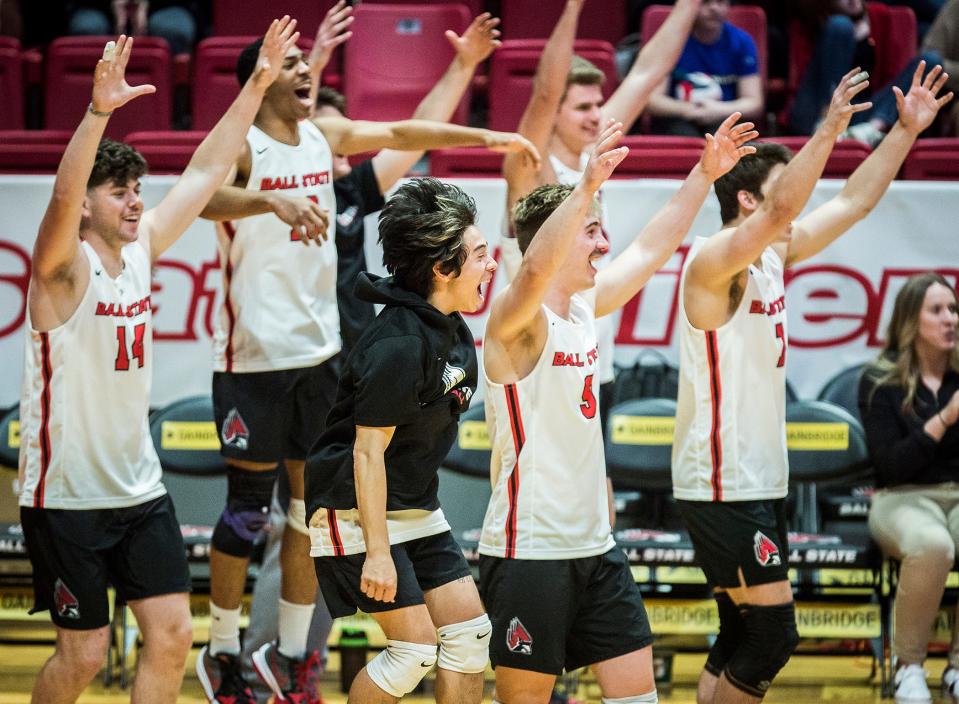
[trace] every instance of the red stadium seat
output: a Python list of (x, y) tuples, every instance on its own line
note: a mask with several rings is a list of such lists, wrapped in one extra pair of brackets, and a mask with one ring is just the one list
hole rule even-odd
[(19, 40), (11, 37), (0, 37), (0, 104), (4, 105), (0, 113), (0, 129), (22, 129), (24, 121), (24, 105), (23, 98), (24, 92), (22, 62)]
[[(46, 129), (75, 129), (91, 99), (94, 67), (102, 55), (104, 44), (115, 37), (73, 36), (58, 38), (51, 43), (46, 54), (44, 119)], [(126, 72), (126, 80), (130, 85), (153, 84), (157, 93), (139, 97), (119, 109), (107, 125), (106, 136), (118, 139), (136, 129), (170, 130), (173, 92), (171, 56), (165, 39), (154, 37), (137, 37)]]
[[(750, 34), (756, 44), (759, 72), (765, 86), (768, 75), (768, 50), (766, 14), (761, 7), (749, 5), (737, 5), (729, 8), (728, 22)], [(650, 5), (645, 10), (642, 18), (641, 39), (644, 44), (651, 38), (668, 17), (672, 7), (667, 5)]]
[(13, 130), (9, 131), (0, 131), (0, 174), (50, 174), (55, 173), (67, 144), (74, 133), (69, 130)]
[[(503, 38), (507, 39), (548, 38), (555, 26), (566, 4), (566, 0), (504, 0), (501, 13)], [(626, 13), (624, 0), (589, 0), (580, 16), (577, 29), (577, 38), (601, 39), (615, 46), (626, 34)]]
[[(459, 4), (403, 5), (363, 3), (355, 9), (354, 35), (345, 46), (344, 68), (346, 104), (353, 119), (392, 120), (407, 119), (445, 71), (455, 53), (443, 33), (449, 28), (461, 34), (470, 22), (469, 9)], [(467, 92), (453, 117), (454, 122), (465, 124), (468, 118), (469, 92)]]
[(902, 178), (918, 180), (959, 180), (959, 138), (935, 138), (917, 140), (913, 148), (905, 161), (902, 171)]
[[(236, 75), (236, 63), (242, 49), (257, 39), (256, 36), (207, 37), (198, 44), (195, 55), (192, 100), (192, 128), (198, 130), (208, 130), (213, 127), (239, 93), (240, 88)], [(323, 73), (322, 84), (340, 89), (340, 76), (337, 69), (339, 49), (337, 50)], [(312, 39), (301, 39), (298, 44), (307, 56), (312, 47)]]
[[(488, 125), (491, 129), (503, 131), (515, 130), (531, 95), (533, 78), (546, 40), (535, 39), (504, 41), (503, 46), (494, 53), (491, 59), (489, 86), (489, 112)], [(606, 75), (607, 79), (603, 87), (603, 95), (607, 99), (617, 87), (617, 82), (613, 47), (606, 41), (585, 39), (576, 41), (574, 45), (575, 53), (597, 65)]]
[(691, 137), (639, 135), (625, 137), (622, 143), (630, 148), (630, 152), (613, 173), (613, 178), (654, 178), (685, 179), (689, 172), (699, 161), (704, 145), (704, 139)]
[(147, 161), (150, 174), (178, 174), (182, 172), (191, 159), (193, 154), (207, 133), (203, 131), (141, 131), (128, 134), (123, 141), (139, 151)]
[[(867, 144), (854, 140), (844, 140), (836, 143), (825, 166), (823, 173), (823, 178), (847, 178), (870, 154), (872, 150)], [(782, 137), (764, 138), (760, 141), (780, 143), (787, 147), (794, 153), (798, 152), (808, 141), (808, 137), (802, 136), (794, 136), (792, 137)]]
[(248, 2), (238, 3), (234, 0), (212, 0), (213, 34), (219, 36), (235, 35), (250, 36), (262, 36), (267, 30), (272, 20), (281, 17), (285, 14), (297, 20), (297, 30), (301, 32), (301, 37), (312, 40), (327, 11), (335, 4), (335, 0), (285, 0), (281, 3), (263, 2)]
[[(458, 4), (466, 6), (471, 14), (471, 17), (475, 17), (484, 11), (484, 4), (483, 0), (457, 0)], [(365, 2), (372, 4), (411, 4), (411, 0), (362, 0)]]
[(439, 178), (500, 178), (504, 155), (483, 148), (471, 147), (462, 147), (436, 150), (429, 152), (429, 165), (430, 175)]

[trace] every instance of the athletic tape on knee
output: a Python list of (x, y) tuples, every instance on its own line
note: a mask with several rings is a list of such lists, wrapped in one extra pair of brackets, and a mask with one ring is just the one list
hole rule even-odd
[(658, 694), (656, 690), (645, 694), (619, 698), (602, 698), (603, 704), (658, 704)]
[(211, 543), (216, 549), (226, 554), (237, 557), (249, 557), (253, 549), (253, 544), (269, 523), (269, 510), (272, 499), (273, 489), (277, 475), (277, 469), (254, 471), (231, 467), (228, 471), (228, 485), (227, 504), (214, 530)]
[(412, 691), (437, 662), (437, 646), (393, 640), (387, 640), (387, 647), (369, 662), (366, 666), (368, 676), (380, 689), (394, 697), (401, 698)]
[(745, 626), (745, 636), (724, 671), (729, 682), (739, 689), (755, 697), (763, 697), (774, 678), (789, 659), (799, 641), (798, 631), (796, 625), (794, 603), (769, 606), (739, 605)]
[(309, 537), (309, 532), (306, 519), (306, 512), (305, 501), (302, 499), (291, 498), (287, 514), (287, 523), (291, 528)]
[(492, 625), (487, 615), (484, 614), (471, 620), (442, 627), (438, 631), (440, 643), (439, 644), (438, 667), (445, 670), (462, 673), (475, 673), (484, 672), (489, 658), (489, 647)]

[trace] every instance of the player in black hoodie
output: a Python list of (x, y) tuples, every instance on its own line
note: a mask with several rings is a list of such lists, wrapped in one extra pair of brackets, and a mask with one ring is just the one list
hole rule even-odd
[(468, 408), (478, 380), (474, 340), (460, 312), (479, 310), (496, 265), (488, 245), (474, 223), (477, 211), (471, 198), (456, 187), (426, 177), (402, 185), (381, 212), (379, 227), (385, 266), (392, 276), (383, 278), (361, 273), (355, 291), (360, 298), (386, 306), (361, 337), (347, 360), (327, 426), (306, 465), (306, 496), (313, 556), (324, 597), (334, 618), (352, 614), (359, 608), (375, 617), (388, 639), (387, 647), (355, 678), (348, 701), (372, 704), (395, 702), (414, 689), (431, 667), (437, 664), (436, 695), (438, 703), (477, 704), (481, 701), (491, 628), (468, 567), (439, 505), (437, 472), (456, 436), (459, 415)]

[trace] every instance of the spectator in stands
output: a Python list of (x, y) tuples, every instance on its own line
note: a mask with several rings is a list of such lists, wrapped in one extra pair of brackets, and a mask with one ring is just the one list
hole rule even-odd
[(918, 36), (921, 42), (942, 9), (948, 0), (881, 0), (888, 5), (894, 5), (905, 6), (911, 8), (916, 16)]
[[(789, 119), (791, 130), (798, 134), (812, 134), (828, 106), (831, 95), (842, 76), (852, 68), (858, 66), (863, 70), (872, 73), (876, 65), (876, 46), (871, 30), (868, 12), (863, 0), (804, 0), (795, 3), (797, 15), (807, 32), (816, 37), (812, 56), (807, 66), (793, 103)], [(933, 52), (924, 52), (909, 61), (892, 81), (878, 90), (869, 98), (873, 104), (871, 109), (856, 114), (850, 127), (844, 134), (843, 138), (859, 140), (873, 147), (877, 145), (895, 122), (897, 115), (896, 96), (890, 89), (893, 85), (907, 91), (914, 72), (920, 61), (925, 60), (927, 67), (942, 63), (940, 57)]]
[[(894, 676), (896, 701), (931, 702), (923, 668), (929, 638), (941, 601), (947, 576), (955, 562), (959, 541), (959, 364), (957, 296), (954, 288), (939, 274), (927, 273), (911, 277), (897, 295), (884, 349), (878, 359), (866, 368), (859, 390), (859, 404), (879, 489), (873, 497), (869, 520), (870, 531), (885, 553), (901, 561), (892, 651), (899, 664)], [(959, 700), (959, 639), (955, 635), (942, 685)]]
[(200, 2), (193, 0), (72, 0), (68, 5), (68, 35), (104, 35), (128, 32), (135, 36), (148, 35), (164, 38), (168, 43), (173, 54), (190, 53), (196, 41), (201, 14)]
[(0, 0), (0, 36), (10, 36), (18, 39), (22, 39), (22, 20), (20, 11), (19, 0)]
[(654, 117), (653, 132), (701, 137), (704, 132), (714, 132), (730, 113), (739, 111), (747, 121), (755, 119), (762, 113), (764, 99), (755, 43), (749, 34), (727, 22), (730, 0), (704, 0), (679, 60), (670, 78), (660, 84), (651, 97), (649, 111)]
[[(946, 85), (951, 90), (959, 92), (959, 0), (948, 0), (940, 12), (932, 26), (926, 34), (922, 45), (925, 51), (937, 53), (941, 58), (941, 62), (944, 68), (951, 76)], [(953, 134), (959, 134), (959, 111), (954, 106), (951, 112), (952, 118), (952, 126), (947, 130)]]

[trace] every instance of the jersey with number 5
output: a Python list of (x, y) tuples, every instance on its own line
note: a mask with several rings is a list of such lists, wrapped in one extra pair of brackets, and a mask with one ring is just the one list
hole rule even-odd
[[(698, 501), (737, 501), (782, 498), (787, 495), (788, 471), (785, 417), (785, 398), (787, 342), (783, 262), (771, 246), (762, 253), (759, 266), (750, 265), (743, 297), (728, 322), (714, 330), (700, 330), (691, 325), (681, 302), (679, 319), (680, 374), (672, 465), (674, 494), (678, 499)], [(678, 295), (682, 303), (687, 270), (706, 239), (698, 237), (687, 258)]]
[(603, 443), (598, 404), (599, 370), (595, 316), (592, 301), (579, 294), (572, 296), (568, 318), (561, 317), (543, 305), (548, 327), (546, 343), (535, 366), (527, 376), (512, 384), (496, 384), (486, 379), (486, 414), (492, 442), (492, 494), (484, 520), (479, 552), (485, 555), (521, 559), (571, 559), (603, 554), (614, 546), (609, 523)]
[(148, 417), (152, 370), (151, 262), (143, 245), (137, 241), (122, 247), (123, 270), (115, 280), (110, 277), (93, 248), (85, 241), (80, 245), (90, 264), (90, 281), (76, 310), (66, 322), (44, 333), (33, 329), (28, 310), (25, 328), (27, 337), (21, 397), (20, 506), (57, 509), (89, 509), (120, 508), (139, 504), (164, 495), (159, 461), (149, 432)]

